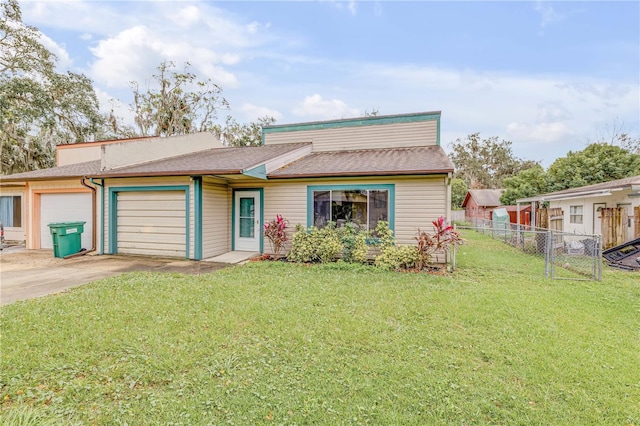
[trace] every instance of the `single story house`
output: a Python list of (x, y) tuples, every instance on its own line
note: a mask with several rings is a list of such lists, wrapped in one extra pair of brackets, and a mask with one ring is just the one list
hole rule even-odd
[[(624, 242), (640, 237), (640, 175), (628, 178), (622, 179), (554, 192), (517, 200), (518, 206), (522, 203), (531, 203), (539, 205), (543, 203), (548, 203), (549, 208), (560, 208), (563, 213), (563, 231), (582, 234), (606, 236), (611, 233), (611, 228), (615, 227)], [(611, 212), (616, 219), (612, 221), (602, 216)]]
[(500, 198), (504, 189), (470, 189), (467, 193), (463, 202), (462, 206), (465, 210), (466, 219), (471, 221), (474, 219), (482, 219), (491, 220), (491, 211), (501, 205)]
[[(3, 177), (0, 182), (1, 188), (22, 184), (27, 195), (38, 182), (73, 182), (77, 186), (86, 187), (94, 198), (95, 249), (104, 254), (134, 254), (177, 257), (200, 260), (233, 251), (270, 252), (262, 234), (263, 224), (281, 213), (292, 225), (323, 227), (329, 220), (337, 223), (354, 222), (365, 229), (373, 230), (379, 220), (388, 221), (399, 243), (413, 244), (417, 228), (429, 229), (432, 221), (443, 215), (449, 221), (451, 195), (450, 184), (453, 167), (440, 145), (440, 111), (270, 126), (263, 128), (263, 145), (256, 147), (228, 147), (216, 146), (176, 153), (166, 147), (173, 137), (103, 145), (100, 160), (96, 160)], [(26, 229), (27, 242), (31, 237), (33, 225)], [(138, 158), (132, 153), (147, 145)], [(25, 208), (33, 210), (33, 202)]]

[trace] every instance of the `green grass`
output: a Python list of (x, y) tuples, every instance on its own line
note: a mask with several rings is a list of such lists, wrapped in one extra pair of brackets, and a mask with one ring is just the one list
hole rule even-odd
[(1, 342), (0, 415), (6, 424), (41, 424), (51, 420), (63, 424), (439, 424), (640, 425), (640, 274), (606, 270), (603, 282), (557, 281), (542, 278), (543, 261), (468, 230), (458, 256), (458, 271), (447, 276), (381, 272), (372, 267), (341, 265), (301, 266), (276, 262), (254, 263), (199, 277), (166, 274), (130, 273), (84, 286), (60, 295), (2, 307)]

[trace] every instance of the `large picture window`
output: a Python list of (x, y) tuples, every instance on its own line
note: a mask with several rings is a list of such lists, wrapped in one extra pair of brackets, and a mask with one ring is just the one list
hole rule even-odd
[(0, 220), (5, 227), (21, 227), (21, 196), (0, 196)]
[(392, 198), (393, 190), (392, 185), (365, 185), (361, 187), (351, 186), (321, 187), (310, 187), (309, 192), (312, 212), (310, 225), (322, 228), (330, 222), (334, 222), (338, 228), (349, 222), (355, 224), (359, 229), (374, 231), (379, 220), (388, 221), (392, 227)]

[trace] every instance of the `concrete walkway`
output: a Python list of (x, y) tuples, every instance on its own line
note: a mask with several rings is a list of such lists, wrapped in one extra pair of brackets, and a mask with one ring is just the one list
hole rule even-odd
[(205, 262), (213, 262), (231, 264), (238, 264), (246, 262), (251, 259), (255, 257), (260, 256), (260, 252), (240, 251), (232, 251), (222, 255), (202, 260)]
[(195, 275), (199, 275), (216, 271), (230, 265), (216, 262), (203, 262), (178, 259), (156, 258), (136, 256), (100, 255), (91, 254), (66, 260), (53, 257), (53, 252), (49, 250), (29, 250), (9, 251), (0, 251), (0, 305), (5, 305), (13, 302), (56, 293), (97, 280), (118, 275), (124, 272), (134, 271), (173, 272)]

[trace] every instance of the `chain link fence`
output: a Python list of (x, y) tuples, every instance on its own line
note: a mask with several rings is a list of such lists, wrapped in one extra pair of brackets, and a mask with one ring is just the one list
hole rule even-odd
[(602, 252), (601, 239), (599, 235), (585, 235), (562, 232), (540, 228), (482, 219), (474, 219), (471, 225), (465, 226), (458, 225), (456, 229), (465, 229), (474, 230), (510, 245), (530, 255), (544, 259), (544, 276), (556, 279), (589, 280), (602, 281)]

